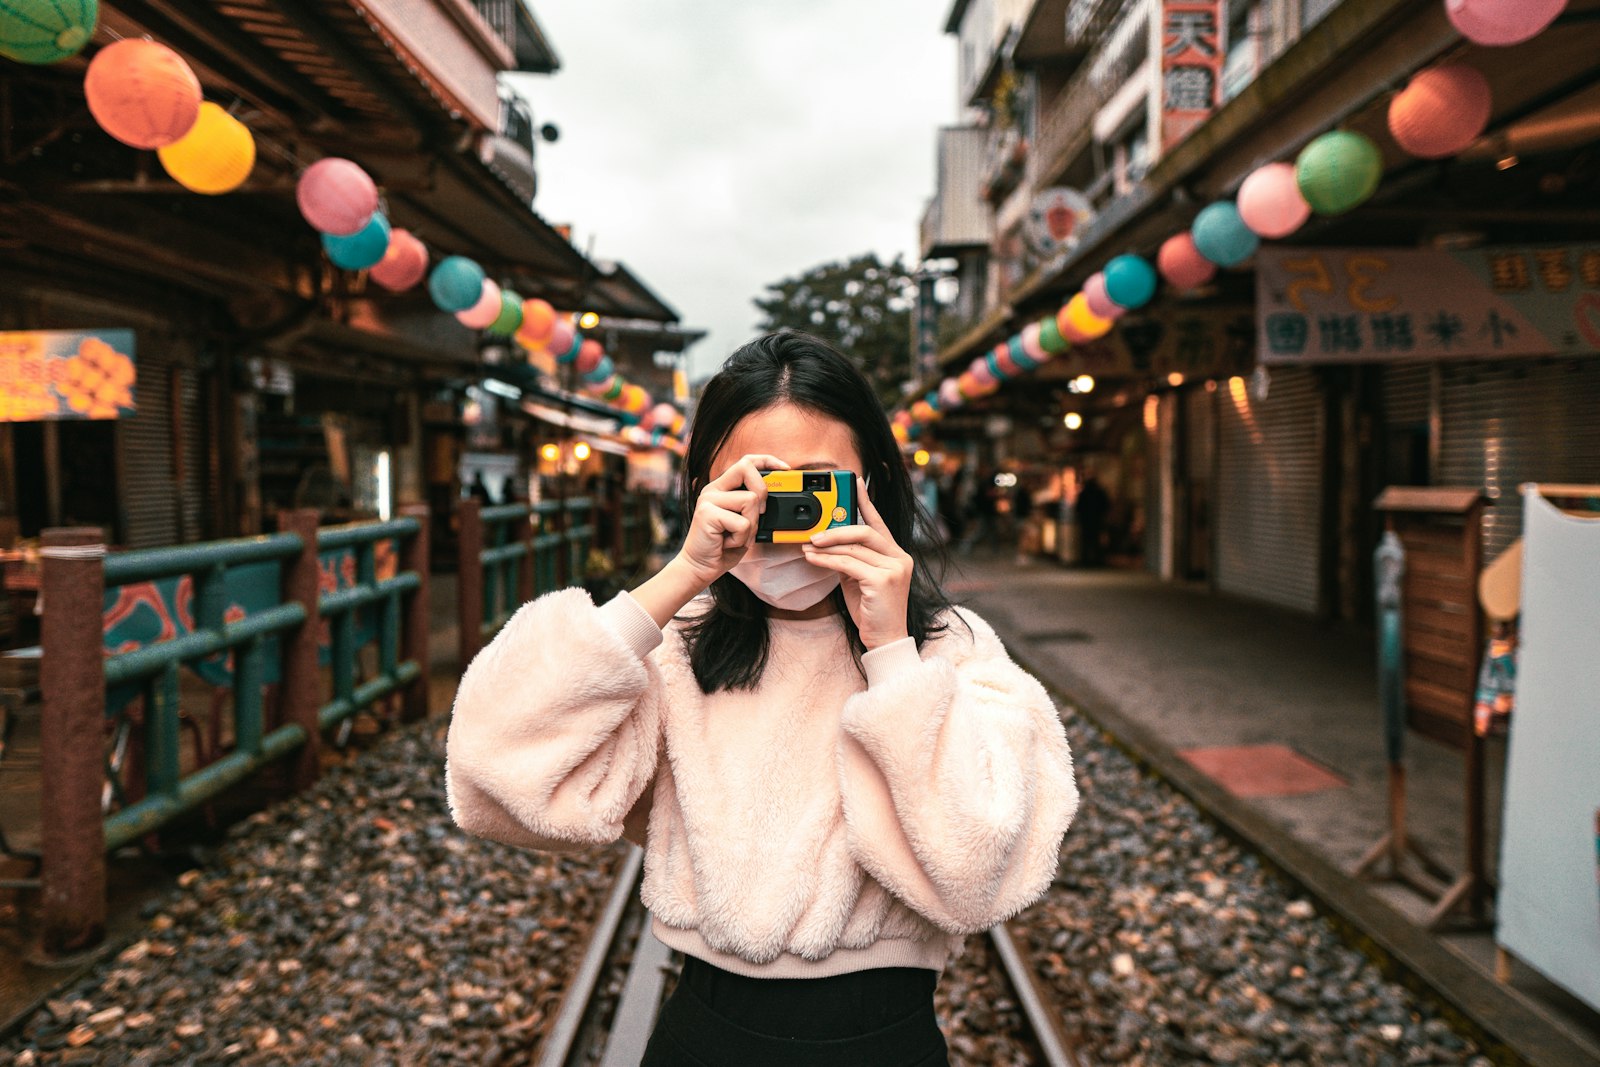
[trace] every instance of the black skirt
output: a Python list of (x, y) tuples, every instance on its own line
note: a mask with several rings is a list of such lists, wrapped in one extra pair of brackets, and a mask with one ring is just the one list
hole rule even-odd
[(926, 968), (881, 968), (816, 979), (757, 979), (735, 974), (687, 955), (677, 986), (662, 1008), (640, 1067), (948, 1067), (947, 1048), (934, 1013), (933, 994), (939, 975)]

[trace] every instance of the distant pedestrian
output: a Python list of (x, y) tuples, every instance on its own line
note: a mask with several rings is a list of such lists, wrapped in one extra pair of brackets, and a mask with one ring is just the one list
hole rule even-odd
[(1077, 498), (1076, 509), (1080, 539), (1080, 558), (1083, 565), (1089, 567), (1103, 566), (1105, 562), (1105, 540), (1106, 522), (1111, 506), (1110, 497), (1092, 472), (1085, 479)]
[[(850, 1064), (925, 1067), (949, 1062), (932, 1005), (939, 974), (958, 942), (1019, 911), (1049, 886), (1078, 799), (1064, 729), (1046, 691), (1008, 657), (991, 628), (973, 612), (952, 607), (911, 536), (915, 504), (908, 475), (872, 386), (849, 359), (817, 339), (784, 331), (738, 349), (703, 391), (684, 465), (684, 501), (695, 501), (683, 549), (650, 580), (598, 607), (581, 588), (550, 593), (522, 608), (464, 672), (447, 740), (446, 787), (453, 818), (471, 833), (525, 847), (567, 851), (629, 839), (646, 848), (642, 894), (657, 936), (686, 959), (644, 1054), (643, 1067), (771, 1067)], [(768, 496), (761, 470), (795, 468), (855, 471), (861, 520), (792, 546), (754, 540)]]

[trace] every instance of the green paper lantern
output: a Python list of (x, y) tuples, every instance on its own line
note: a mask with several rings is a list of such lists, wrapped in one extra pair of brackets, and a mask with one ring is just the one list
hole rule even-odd
[(499, 314), (485, 331), (491, 335), (501, 337), (511, 337), (522, 323), (522, 297), (509, 289), (501, 289), (501, 308)]
[(32, 64), (51, 64), (79, 53), (92, 37), (98, 22), (98, 0), (0, 0), (0, 54), (15, 61)]
[(1039, 339), (1040, 346), (1048, 353), (1058, 354), (1067, 350), (1071, 345), (1062, 334), (1054, 317), (1047, 317), (1039, 321), (1040, 332)]
[(1335, 130), (1318, 137), (1301, 152), (1296, 164), (1296, 178), (1300, 191), (1315, 212), (1322, 215), (1338, 215), (1347, 212), (1367, 200), (1377, 189), (1382, 177), (1383, 163), (1380, 148), (1369, 138), (1353, 131)]
[(626, 383), (620, 375), (614, 375), (610, 386), (600, 393), (602, 399), (609, 401), (619, 399), (626, 385)]

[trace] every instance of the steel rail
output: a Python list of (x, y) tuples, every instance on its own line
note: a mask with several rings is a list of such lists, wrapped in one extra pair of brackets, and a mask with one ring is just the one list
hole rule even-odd
[(1086, 1061), (1080, 1057), (1074, 1044), (1061, 1029), (1059, 1017), (1050, 1008), (1049, 1001), (1041, 992), (1031, 970), (1026, 964), (1008, 927), (1003, 923), (991, 927), (988, 933), (1015, 992), (1026, 1021), (1033, 1031), (1047, 1067), (1088, 1067)]

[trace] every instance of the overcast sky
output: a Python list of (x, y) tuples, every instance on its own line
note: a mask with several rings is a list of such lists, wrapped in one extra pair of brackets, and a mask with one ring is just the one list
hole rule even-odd
[(573, 223), (577, 245), (599, 258), (622, 260), (679, 312), (685, 325), (711, 331), (691, 352), (693, 377), (706, 376), (752, 334), (758, 315), (751, 302), (767, 284), (830, 260), (870, 251), (915, 259), (920, 212), (934, 185), (935, 130), (955, 121), (955, 41), (941, 32), (949, 3), (905, 0), (536, 0), (533, 7), (563, 64), (555, 76), (516, 78), (539, 123), (554, 122), (561, 131), (557, 144), (541, 144), (536, 208), (550, 223)]

